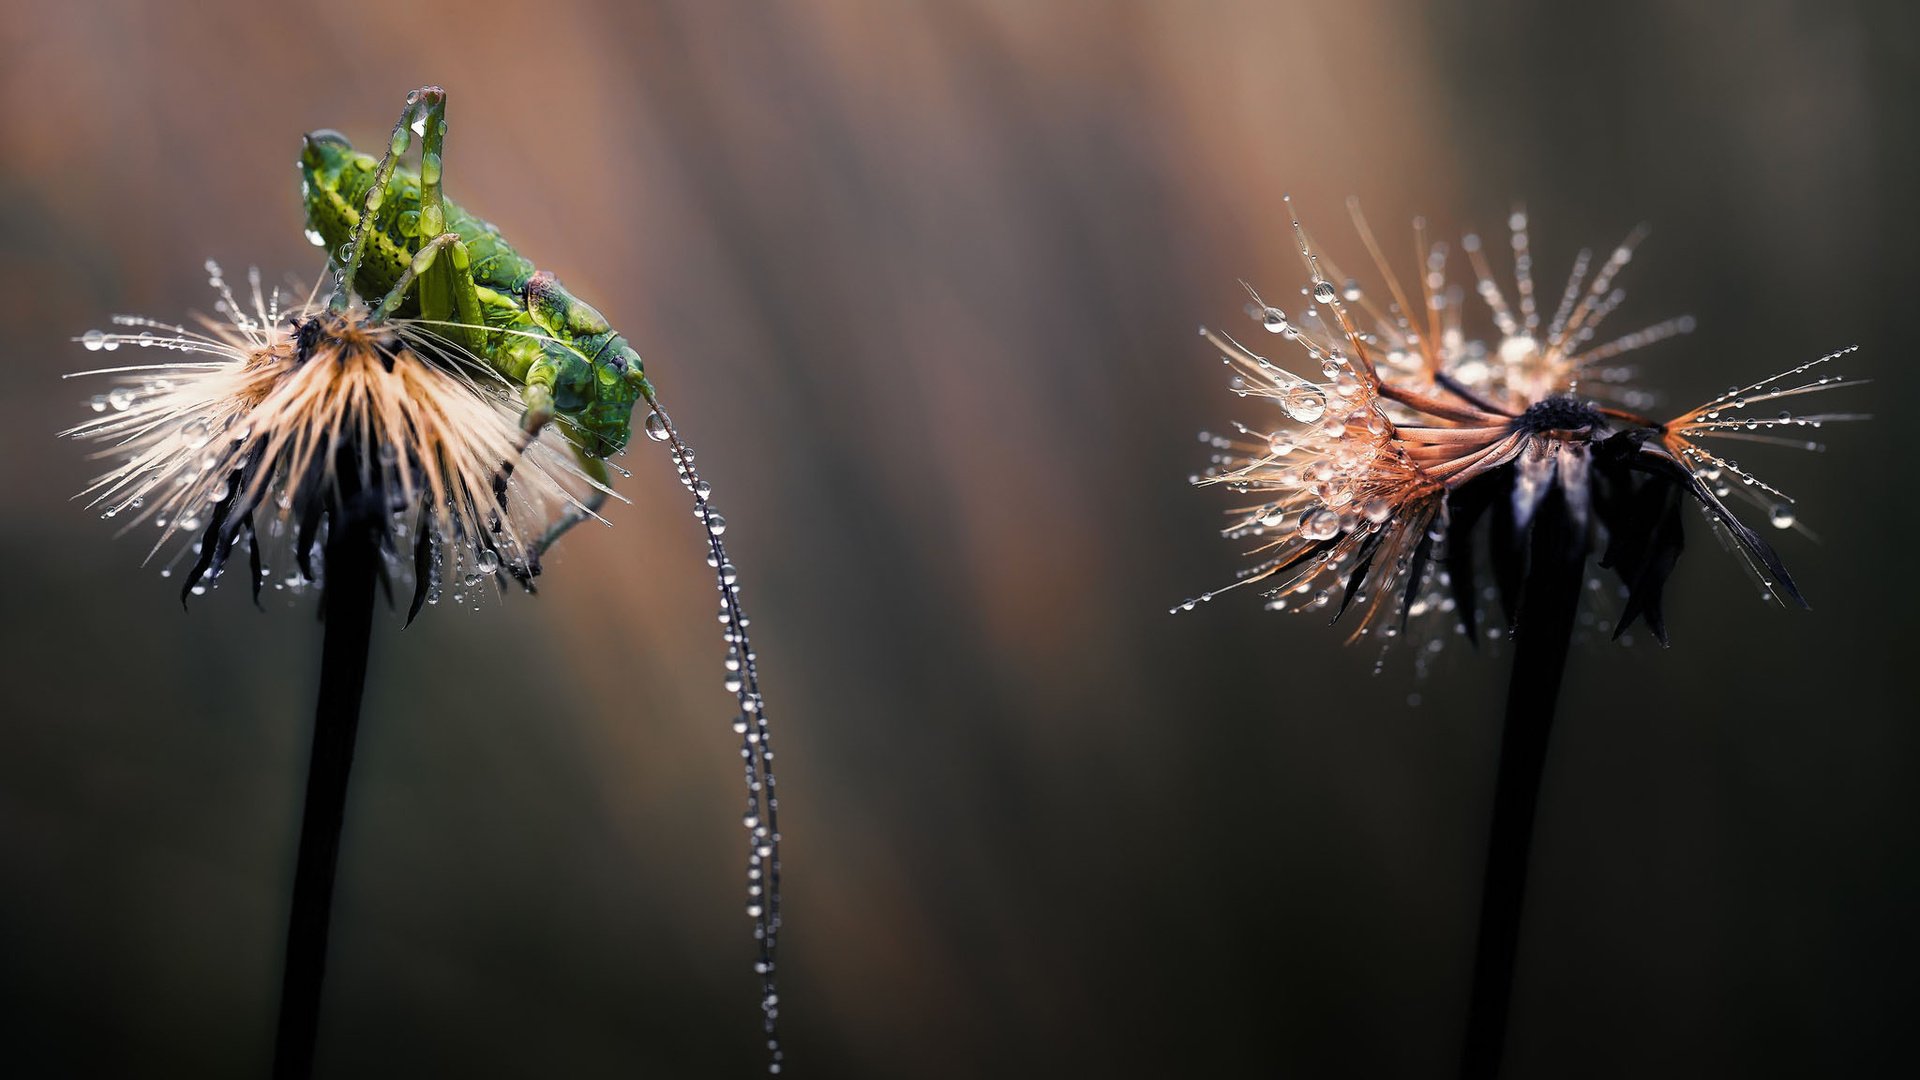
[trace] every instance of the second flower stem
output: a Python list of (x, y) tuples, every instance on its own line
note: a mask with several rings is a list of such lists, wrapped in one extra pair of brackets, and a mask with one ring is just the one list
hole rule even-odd
[(1588, 552), (1586, 524), (1571, 521), (1564, 498), (1555, 490), (1538, 509), (1531, 532), (1528, 567), (1516, 620), (1513, 656), (1481, 904), (1471, 999), (1460, 1075), (1466, 1080), (1489, 1080), (1499, 1073), (1510, 1009), (1514, 973), (1535, 818), (1553, 718), (1565, 668)]

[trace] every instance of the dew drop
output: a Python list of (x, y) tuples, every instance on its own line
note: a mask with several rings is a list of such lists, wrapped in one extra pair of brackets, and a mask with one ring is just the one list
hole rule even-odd
[(483, 574), (489, 575), (498, 571), (500, 564), (500, 558), (497, 552), (491, 549), (483, 549), (476, 554), (474, 563), (476, 570)]
[(1336, 289), (1330, 281), (1322, 280), (1314, 284), (1312, 292), (1313, 299), (1320, 304), (1331, 304), (1336, 297)]
[(1301, 518), (1299, 529), (1302, 536), (1309, 540), (1320, 541), (1331, 539), (1340, 532), (1339, 515), (1333, 511), (1325, 508), (1320, 508), (1307, 513)]
[(106, 337), (104, 333), (97, 329), (86, 331), (82, 338), (82, 343), (88, 351), (98, 351), (103, 347)]
[(717, 513), (711, 513), (707, 519), (708, 527), (713, 534), (717, 536), (725, 533), (727, 526), (726, 518)]
[(134, 396), (133, 391), (124, 387), (118, 387), (108, 393), (107, 401), (111, 408), (117, 411), (125, 411), (131, 406)]
[(644, 425), (645, 434), (653, 441), (665, 441), (668, 437), (668, 428), (666, 420), (660, 412), (654, 411), (649, 413)]
[(1268, 332), (1277, 334), (1285, 331), (1288, 327), (1288, 321), (1284, 313), (1279, 308), (1267, 307), (1263, 313), (1262, 324)]
[(1324, 396), (1315, 388), (1305, 385), (1300, 385), (1288, 389), (1281, 397), (1280, 404), (1289, 417), (1300, 423), (1314, 423), (1324, 416), (1326, 409)]
[(1774, 527), (1781, 529), (1791, 528), (1795, 522), (1795, 516), (1791, 507), (1783, 503), (1772, 506), (1769, 513), (1769, 520)]

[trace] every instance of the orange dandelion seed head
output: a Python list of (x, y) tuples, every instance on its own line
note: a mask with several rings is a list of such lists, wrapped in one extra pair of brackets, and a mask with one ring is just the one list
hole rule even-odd
[[(1470, 335), (1464, 315), (1466, 290), (1449, 282), (1452, 249), (1414, 225), (1421, 263), (1415, 289), (1396, 278), (1358, 207), (1351, 204), (1355, 225), (1385, 284), (1379, 298), (1342, 273), (1294, 221), (1294, 235), (1308, 276), (1299, 310), (1290, 313), (1247, 287), (1249, 315), (1293, 355), (1281, 363), (1217, 329), (1200, 330), (1231, 370), (1230, 391), (1266, 404), (1257, 423), (1235, 422), (1232, 435), (1202, 434), (1214, 457), (1195, 482), (1235, 493), (1224, 536), (1253, 543), (1254, 562), (1230, 588), (1256, 584), (1273, 610), (1327, 611), (1335, 621), (1358, 607), (1356, 636), (1397, 637), (1418, 616), (1447, 612), (1469, 637), (1478, 637), (1476, 575), (1490, 569), (1510, 622), (1536, 514), (1563, 515), (1582, 559), (1590, 546), (1619, 574), (1627, 599), (1615, 633), (1641, 618), (1665, 642), (1660, 593), (1679, 551), (1681, 495), (1699, 504), (1776, 600), (1802, 602), (1779, 557), (1722, 500), (1735, 495), (1760, 502), (1775, 527), (1793, 527), (1792, 501), (1701, 444), (1720, 436), (1817, 448), (1805, 432), (1855, 414), (1754, 414), (1754, 408), (1853, 383), (1810, 373), (1837, 353), (1728, 394), (1663, 425), (1637, 414), (1654, 396), (1635, 385), (1625, 355), (1695, 328), (1691, 317), (1678, 317), (1611, 339), (1598, 339), (1598, 328), (1626, 297), (1618, 281), (1646, 232), (1638, 228), (1601, 260), (1581, 251), (1563, 288), (1545, 299), (1536, 292), (1527, 216), (1519, 209), (1508, 220), (1514, 277), (1503, 285), (1478, 235), (1459, 244), (1496, 334), (1490, 339)], [(1487, 556), (1476, 554), (1476, 529), (1488, 520)], [(1175, 607), (1187, 611), (1217, 591)]]

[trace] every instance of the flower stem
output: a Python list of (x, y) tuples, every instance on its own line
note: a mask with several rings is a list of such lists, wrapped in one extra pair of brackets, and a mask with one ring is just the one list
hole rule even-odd
[[(331, 909), (344, 809), (367, 666), (379, 552), (367, 529), (353, 526), (359, 515), (334, 513), (324, 551), (323, 617), (325, 626), (321, 677), (289, 925), (273, 1074), (277, 1080), (302, 1080), (312, 1075)], [(343, 494), (341, 503), (356, 501)]]
[(1471, 999), (1460, 1075), (1466, 1080), (1486, 1080), (1498, 1076), (1507, 1025), (1531, 843), (1551, 725), (1565, 667), (1588, 551), (1587, 527), (1570, 519), (1564, 499), (1557, 490), (1539, 508), (1532, 527), (1529, 563), (1517, 614), (1513, 656), (1490, 836), (1487, 850)]

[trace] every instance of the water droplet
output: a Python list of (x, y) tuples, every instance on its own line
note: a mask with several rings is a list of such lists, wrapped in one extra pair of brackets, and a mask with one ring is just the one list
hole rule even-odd
[(500, 565), (500, 557), (496, 551), (489, 549), (483, 549), (476, 554), (474, 566), (482, 574), (490, 575), (496, 572)]
[(668, 437), (668, 428), (666, 420), (660, 412), (654, 411), (649, 413), (644, 425), (645, 434), (653, 441), (665, 441)]
[(1386, 498), (1376, 497), (1366, 501), (1363, 505), (1362, 512), (1368, 521), (1377, 524), (1384, 522), (1392, 515), (1392, 505)]
[(1792, 527), (1795, 522), (1795, 516), (1791, 507), (1786, 504), (1776, 504), (1770, 509), (1769, 520), (1773, 526), (1780, 529), (1786, 529)]
[(311, 244), (317, 247), (324, 247), (326, 243), (325, 237), (316, 229), (309, 227), (305, 229), (305, 237)]
[(1330, 281), (1322, 280), (1314, 284), (1312, 292), (1313, 299), (1319, 304), (1331, 304), (1335, 298), (1336, 292), (1334, 285)]
[(133, 391), (125, 387), (118, 387), (108, 393), (107, 401), (111, 408), (117, 411), (126, 411), (131, 405), (134, 398)]
[(1321, 508), (1309, 512), (1302, 516), (1299, 527), (1302, 536), (1310, 540), (1321, 541), (1331, 539), (1340, 533), (1339, 514), (1325, 508)]
[(726, 533), (727, 523), (724, 517), (717, 513), (713, 513), (708, 516), (707, 522), (710, 530), (716, 536)]
[(103, 413), (108, 407), (108, 399), (107, 395), (101, 394), (96, 394), (89, 400), (89, 405), (92, 410), (97, 413)]
[(1343, 298), (1349, 302), (1358, 302), (1362, 296), (1362, 291), (1358, 281), (1349, 278), (1344, 284), (1342, 291)]
[(1280, 399), (1281, 406), (1291, 419), (1301, 423), (1312, 423), (1318, 421), (1326, 413), (1325, 397), (1314, 387), (1302, 384), (1290, 388), (1284, 392)]
[(198, 449), (206, 445), (211, 440), (211, 434), (208, 423), (203, 419), (196, 419), (184, 427), (182, 432), (186, 445), (191, 449)]
[(1288, 329), (1288, 322), (1284, 313), (1279, 308), (1267, 307), (1263, 313), (1262, 324), (1269, 333), (1280, 333)]
[(86, 331), (81, 340), (85, 348), (90, 351), (98, 351), (103, 347), (106, 337), (104, 333), (97, 329)]

